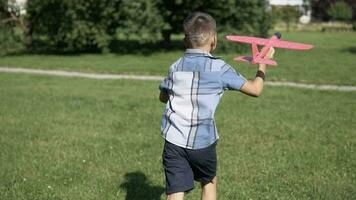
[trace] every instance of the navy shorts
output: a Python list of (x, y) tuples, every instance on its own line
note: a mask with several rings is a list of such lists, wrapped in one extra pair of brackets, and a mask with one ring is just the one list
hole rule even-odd
[(180, 147), (169, 142), (165, 141), (162, 158), (163, 164), (166, 180), (166, 193), (167, 195), (178, 192), (187, 192), (193, 189), (194, 185), (194, 180), (200, 182), (204, 185), (212, 181), (212, 180), (216, 175), (217, 158), (216, 153), (216, 142), (208, 147), (201, 149), (193, 150)]

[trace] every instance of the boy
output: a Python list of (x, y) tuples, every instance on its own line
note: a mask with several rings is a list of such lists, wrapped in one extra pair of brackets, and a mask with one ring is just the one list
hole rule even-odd
[[(217, 182), (216, 173), (216, 167), (217, 163), (215, 146), (219, 137), (218, 136), (214, 120), (214, 113), (224, 89), (235, 90), (239, 90), (245, 94), (257, 97), (261, 94), (265, 75), (266, 65), (259, 65), (258, 71), (254, 80), (248, 81), (222, 60), (209, 54), (215, 49), (217, 44), (216, 23), (214, 19), (207, 13), (196, 12), (189, 15), (183, 22), (183, 27), (185, 36), (184, 41), (187, 49), (183, 57), (174, 63), (169, 69), (169, 74), (162, 82), (159, 87), (161, 91), (159, 99), (167, 105), (163, 115), (161, 130), (162, 135), (165, 139), (164, 149), (162, 157), (166, 180), (166, 193), (169, 200), (184, 199), (184, 193), (193, 189), (194, 184), (194, 180), (201, 182), (202, 190), (202, 200), (216, 199), (216, 186)], [(274, 50), (272, 47), (266, 58), (273, 58)]]

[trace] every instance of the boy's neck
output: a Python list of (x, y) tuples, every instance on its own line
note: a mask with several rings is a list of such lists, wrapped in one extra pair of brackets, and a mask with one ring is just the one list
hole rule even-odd
[(206, 46), (198, 47), (191, 47), (191, 49), (199, 49), (205, 52), (210, 54), (211, 53), (210, 50), (211, 52), (211, 47), (207, 45)]

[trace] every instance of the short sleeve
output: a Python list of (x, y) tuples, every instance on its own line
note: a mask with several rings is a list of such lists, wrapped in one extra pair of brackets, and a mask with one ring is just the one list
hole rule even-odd
[(171, 76), (172, 76), (173, 71), (175, 71), (175, 67), (179, 64), (182, 59), (183, 58), (179, 58), (178, 60), (169, 67), (168, 73), (164, 80), (162, 80), (159, 86), (159, 89), (160, 91), (168, 93), (172, 80)]
[(240, 90), (240, 89), (244, 84), (246, 81), (246, 79), (232, 68), (232, 67), (226, 64), (223, 68), (223, 70), (221, 74), (221, 78), (223, 86), (223, 89), (236, 90)]

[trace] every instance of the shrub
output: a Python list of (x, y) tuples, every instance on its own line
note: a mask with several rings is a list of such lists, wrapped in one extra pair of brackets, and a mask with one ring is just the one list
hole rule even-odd
[(352, 9), (348, 4), (343, 1), (338, 1), (336, 2), (330, 6), (330, 7), (327, 11), (328, 16), (333, 20), (348, 21), (352, 19)]
[(267, 1), (235, 0), (218, 1), (212, 0), (188, 0), (184, 1), (146, 0), (79, 0), (75, 1), (71, 0), (29, 0), (27, 8), (29, 29), (27, 32), (27, 38), (31, 38), (32, 44), (44, 44), (51, 49), (69, 51), (77, 51), (96, 50), (107, 51), (113, 40), (118, 39), (136, 40), (140, 43), (154, 43), (162, 38), (169, 43), (171, 33), (182, 33), (182, 24), (183, 20), (190, 12), (197, 11), (201, 11), (209, 13), (216, 19), (219, 28), (219, 32), (236, 33), (259, 36), (266, 36), (271, 26), (271, 20), (266, 8)]
[(15, 52), (23, 49), (24, 47), (24, 40), (23, 36), (22, 31), (17, 28), (13, 27), (5, 26), (0, 26), (0, 55), (3, 55), (9, 53)]
[(159, 33), (160, 21), (157, 8), (156, 10), (153, 0), (141, 0), (135, 1), (125, 0), (121, 1), (107, 0), (79, 0), (75, 1), (69, 0), (30, 0), (28, 3), (27, 13), (31, 31), (29, 31), (34, 40), (39, 40), (44, 42), (47, 46), (58, 50), (71, 51), (96, 50), (107, 51), (110, 43), (114, 39), (118, 32), (128, 35), (135, 34), (140, 39), (148, 40), (154, 38)]

